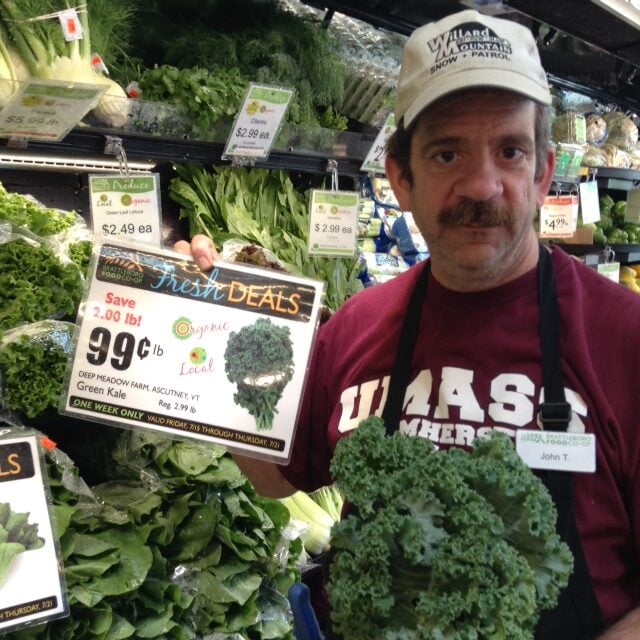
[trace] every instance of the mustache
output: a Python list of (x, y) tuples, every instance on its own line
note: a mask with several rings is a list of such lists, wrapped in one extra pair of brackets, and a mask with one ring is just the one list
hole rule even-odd
[(505, 207), (496, 203), (470, 200), (464, 200), (454, 206), (444, 210), (438, 215), (438, 221), (442, 226), (449, 227), (472, 225), (483, 227), (504, 226), (511, 226), (513, 218), (511, 211)]

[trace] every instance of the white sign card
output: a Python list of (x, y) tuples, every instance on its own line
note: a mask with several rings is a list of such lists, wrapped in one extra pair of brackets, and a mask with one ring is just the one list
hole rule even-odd
[(605, 263), (598, 263), (597, 268), (598, 273), (611, 280), (619, 284), (620, 272), (620, 262), (607, 262)]
[(50, 501), (39, 454), (37, 435), (32, 434), (16, 437), (9, 434), (0, 438), (0, 535), (3, 540), (0, 544), (0, 630), (5, 631), (11, 628), (39, 624), (55, 618), (63, 617), (69, 614), (63, 577), (60, 570), (60, 562), (57, 542), (54, 537), (49, 508)]
[(600, 210), (598, 185), (595, 180), (591, 180), (583, 182), (579, 185), (581, 215), (583, 224), (594, 223), (600, 221)]
[(625, 211), (625, 222), (640, 223), (640, 189), (635, 188), (628, 191), (626, 200), (627, 204)]
[(572, 236), (576, 229), (579, 205), (578, 196), (573, 194), (561, 196), (547, 196), (540, 210), (540, 229), (539, 233), (540, 237), (546, 238), (567, 237)]
[(384, 175), (385, 171), (386, 145), (388, 138), (392, 135), (395, 130), (395, 123), (394, 114), (390, 113), (382, 127), (379, 131), (374, 141), (361, 166), (360, 170), (364, 172)]
[(60, 141), (95, 106), (106, 89), (106, 85), (94, 85), (49, 81), (31, 80), (25, 82), (9, 102), (0, 112), (0, 136), (7, 138), (25, 138), (35, 140)]
[(133, 244), (105, 244), (94, 247), (89, 282), (74, 336), (74, 352), (67, 368), (60, 412), (118, 426), (151, 430), (172, 437), (192, 438), (224, 445), (248, 455), (283, 462), (288, 460), (312, 342), (316, 329), (324, 283), (247, 265), (220, 262), (209, 272), (202, 272), (191, 258), (167, 250), (161, 251)]
[(93, 175), (89, 177), (91, 224), (96, 242), (116, 241), (122, 238), (161, 247), (162, 237), (159, 175), (155, 174), (140, 176), (130, 176), (120, 174), (112, 176), (104, 175)]
[(308, 255), (341, 256), (350, 256), (355, 255), (357, 247), (358, 217), (359, 196), (357, 192), (312, 190), (310, 201), (310, 227), (308, 237)]
[(236, 118), (222, 155), (222, 159), (242, 158), (261, 159), (267, 158), (279, 131), (293, 94), (293, 90), (272, 86), (251, 83)]

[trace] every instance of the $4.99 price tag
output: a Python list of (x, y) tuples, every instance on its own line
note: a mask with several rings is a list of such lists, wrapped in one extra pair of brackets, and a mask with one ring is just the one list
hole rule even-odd
[(268, 157), (272, 144), (274, 143), (293, 94), (293, 90), (266, 85), (251, 84), (238, 113), (222, 155), (222, 159), (241, 158), (263, 159)]
[(553, 238), (568, 237), (572, 236), (576, 229), (579, 206), (578, 195), (571, 194), (562, 196), (548, 196), (540, 210), (540, 227), (539, 236), (545, 238)]
[[(59, 412), (100, 422), (160, 432), (171, 437), (192, 438), (221, 444), (250, 455), (283, 461), (289, 459), (291, 442), (323, 290), (323, 283), (268, 270), (228, 263), (219, 263), (209, 272), (202, 272), (193, 260), (182, 255), (132, 242), (96, 244), (93, 251), (89, 284), (82, 306), (82, 315), (74, 335), (74, 353), (67, 368)], [(280, 347), (265, 350), (271, 355), (256, 359), (257, 344), (271, 341)], [(288, 342), (292, 351), (283, 364), (281, 347)], [(228, 373), (240, 362), (236, 378)]]
[(357, 246), (357, 225), (359, 197), (357, 192), (312, 190), (310, 204), (310, 227), (308, 239), (308, 251), (310, 255), (341, 256), (350, 256), (355, 255)]

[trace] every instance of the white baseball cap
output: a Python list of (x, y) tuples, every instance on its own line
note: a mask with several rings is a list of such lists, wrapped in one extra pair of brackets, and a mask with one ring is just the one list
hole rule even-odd
[(398, 124), (403, 117), (405, 129), (421, 111), (440, 97), (459, 90), (477, 87), (500, 88), (521, 94), (545, 105), (551, 105), (551, 97), (547, 80), (533, 35), (527, 27), (513, 21), (484, 15), (474, 10), (464, 10), (418, 28), (411, 34), (405, 45), (398, 80), (395, 109), (395, 120)]

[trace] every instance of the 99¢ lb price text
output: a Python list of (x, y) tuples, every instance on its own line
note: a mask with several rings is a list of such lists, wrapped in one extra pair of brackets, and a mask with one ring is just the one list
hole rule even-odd
[(114, 369), (125, 372), (130, 366), (134, 356), (141, 360), (149, 356), (162, 357), (165, 348), (158, 344), (153, 344), (146, 336), (139, 340), (132, 334), (125, 331), (116, 333), (114, 337), (111, 331), (105, 327), (98, 326), (92, 329), (90, 334), (86, 359), (89, 364), (96, 366), (102, 366), (108, 363)]

